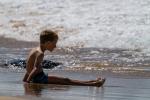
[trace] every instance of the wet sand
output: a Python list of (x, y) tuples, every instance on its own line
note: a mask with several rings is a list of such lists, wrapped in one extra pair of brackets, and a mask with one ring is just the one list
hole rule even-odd
[(33, 42), (29, 41), (31, 42), (23, 41), (19, 41), (15, 39), (11, 38), (7, 38), (2, 36), (0, 36), (0, 47), (13, 48), (30, 48), (38, 45), (38, 42)]
[(13, 97), (5, 96), (0, 96), (0, 100), (27, 100), (22, 98), (17, 97)]
[(36, 84), (31, 84), (33, 83), (27, 84), (22, 82), (23, 72), (19, 72), (1, 71), (0, 74), (0, 100), (78, 100), (128, 100), (149, 100), (150, 98), (149, 93), (150, 95), (150, 79), (146, 77), (139, 77), (127, 76), (118, 76), (111, 74), (103, 72), (93, 71), (47, 71), (53, 75), (57, 75), (61, 76), (68, 77), (75, 79), (85, 80), (94, 79), (98, 76), (106, 77), (106, 82), (103, 87), (97, 88), (98, 87), (86, 86), (81, 86), (61, 85), (56, 85), (48, 84), (50, 85)]

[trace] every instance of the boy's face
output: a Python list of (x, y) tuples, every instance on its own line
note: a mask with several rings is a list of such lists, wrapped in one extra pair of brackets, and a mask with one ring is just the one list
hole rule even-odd
[(57, 40), (56, 40), (52, 42), (49, 42), (51, 41), (46, 42), (46, 49), (52, 52), (55, 47), (56, 49)]

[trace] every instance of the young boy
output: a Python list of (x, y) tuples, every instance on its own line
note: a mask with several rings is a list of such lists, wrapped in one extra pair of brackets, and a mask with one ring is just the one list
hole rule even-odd
[(35, 83), (50, 84), (55, 84), (70, 85), (74, 85), (91, 86), (95, 86), (99, 87), (103, 85), (105, 81), (105, 79), (102, 79), (100, 78), (96, 80), (84, 81), (77, 80), (73, 80), (68, 78), (53, 76), (49, 76), (47, 75), (43, 72), (43, 68), (41, 67), (41, 63), (44, 57), (44, 53), (47, 49), (48, 50), (52, 52), (55, 47), (56, 49), (56, 44), (58, 39), (58, 35), (54, 32), (50, 30), (45, 30), (41, 32), (40, 37), (40, 45), (37, 47), (32, 49), (27, 59), (26, 72), (26, 73), (23, 79), (24, 82), (29, 82), (27, 83), (31, 82)]

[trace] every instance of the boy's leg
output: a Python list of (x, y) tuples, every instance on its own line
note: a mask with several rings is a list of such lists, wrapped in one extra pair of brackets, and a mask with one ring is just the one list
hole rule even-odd
[(51, 84), (56, 84), (69, 85), (76, 85), (89, 86), (98, 86), (99, 87), (104, 84), (105, 80), (106, 79), (104, 79), (98, 80), (100, 79), (96, 80), (91, 80), (93, 81), (89, 80), (91, 81), (86, 81), (74, 80), (67, 78), (60, 77), (54, 76), (48, 76), (48, 83)]

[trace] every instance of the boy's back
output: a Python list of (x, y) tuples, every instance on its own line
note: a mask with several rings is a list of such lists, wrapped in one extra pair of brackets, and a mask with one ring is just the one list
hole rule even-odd
[[(37, 74), (43, 71), (42, 66), (41, 68), (41, 63), (43, 59), (44, 55), (42, 51), (41, 52), (40, 48), (33, 48), (29, 54), (28, 58), (27, 59), (26, 72), (27, 76), (30, 77), (29, 74), (32, 73), (32, 72), (35, 68), (36, 71), (36, 75)], [(32, 79), (32, 75), (30, 79), (29, 77), (29, 80)], [(27, 80), (26, 77), (25, 80)]]
[(38, 49), (40, 48), (33, 48), (29, 54), (29, 55), (27, 59), (27, 63), (26, 67), (27, 73), (31, 73), (32, 69), (35, 67), (37, 67), (39, 70), (39, 72), (43, 71), (41, 65), (42, 64), (40, 64), (43, 59), (44, 54)]

